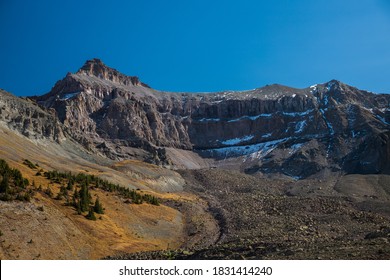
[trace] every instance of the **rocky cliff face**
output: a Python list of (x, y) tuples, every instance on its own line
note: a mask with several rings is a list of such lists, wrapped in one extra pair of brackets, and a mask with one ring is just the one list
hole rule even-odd
[[(128, 158), (133, 156), (129, 149), (136, 148), (149, 152), (148, 160), (157, 163), (170, 164), (165, 148), (183, 149), (194, 151), (206, 158), (211, 158), (217, 166), (230, 165), (250, 173), (280, 173), (298, 178), (304, 178), (325, 169), (333, 171), (342, 170), (349, 172), (359, 172), (362, 168), (371, 172), (385, 172), (389, 161), (388, 145), (388, 134), (390, 119), (389, 103), (390, 95), (379, 95), (357, 89), (334, 80), (324, 84), (315, 85), (305, 89), (296, 89), (278, 85), (272, 85), (248, 91), (236, 92), (223, 92), (208, 94), (173, 93), (154, 90), (135, 77), (126, 76), (107, 66), (97, 59), (89, 60), (76, 74), (69, 74), (57, 83), (48, 94), (35, 98), (38, 103), (56, 111), (60, 120), (72, 136), (91, 150), (99, 152), (113, 159)], [(371, 153), (371, 149), (376, 149), (379, 142), (383, 147), (383, 152)], [(370, 160), (360, 155), (365, 148)], [(371, 162), (382, 162), (374, 167)]]
[(35, 99), (47, 108), (53, 108), (57, 111), (59, 119), (65, 126), (70, 128), (74, 136), (92, 149), (97, 148), (103, 148), (108, 155), (115, 158), (122, 155), (112, 150), (115, 145), (128, 146), (146, 149), (153, 153), (158, 153), (157, 146), (168, 146), (191, 149), (191, 145), (185, 126), (182, 122), (179, 111), (181, 104), (180, 95), (165, 93), (159, 93), (151, 89), (136, 77), (128, 77), (121, 74), (117, 71), (106, 66), (99, 60), (95, 59), (87, 62), (77, 73), (68, 75), (54, 86), (50, 93)]
[[(207, 137), (194, 141), (203, 156), (217, 158), (228, 166), (237, 165), (230, 158), (240, 158), (239, 169), (249, 173), (280, 173), (297, 178), (304, 178), (323, 170), (357, 172), (379, 173), (387, 170), (384, 164), (390, 159), (385, 147), (381, 153), (374, 150), (388, 146), (388, 140), (382, 133), (389, 130), (389, 103), (390, 99), (388, 95), (377, 95), (354, 88), (337, 81), (330, 82), (300, 90), (274, 85), (244, 93), (231, 93), (223, 94), (224, 100), (216, 104), (211, 104), (198, 114), (206, 117), (193, 119), (192, 135), (202, 135), (206, 132)], [(368, 146), (366, 154), (370, 154), (370, 160), (361, 154), (361, 150)], [(378, 142), (378, 137), (382, 140), (382, 146), (376, 146), (372, 141)]]
[(60, 143), (65, 137), (64, 132), (64, 127), (57, 119), (55, 110), (41, 108), (35, 104), (32, 100), (18, 98), (5, 91), (0, 90), (0, 120), (1, 124), (7, 126), (7, 127), (17, 131), (30, 139), (39, 139), (46, 138)]

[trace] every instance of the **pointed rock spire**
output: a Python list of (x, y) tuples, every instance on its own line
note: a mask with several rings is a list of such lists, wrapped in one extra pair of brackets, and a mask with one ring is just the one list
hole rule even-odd
[(84, 65), (80, 68), (76, 74), (84, 74), (89, 76), (93, 76), (98, 78), (107, 80), (129, 86), (130, 85), (140, 86), (149, 87), (140, 81), (138, 77), (132, 76), (127, 76), (121, 73), (117, 69), (111, 68), (104, 64), (99, 58), (94, 58), (86, 61)]

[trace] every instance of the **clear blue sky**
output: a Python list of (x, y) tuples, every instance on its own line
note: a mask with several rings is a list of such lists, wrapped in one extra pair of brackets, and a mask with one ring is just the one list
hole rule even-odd
[(77, 71), (87, 59), (98, 57), (108, 65), (128, 75), (140, 76), (141, 80), (157, 89), (175, 91), (194, 91), (244, 90), (275, 83), (301, 88), (333, 79), (337, 79), (362, 89), (390, 93), (390, 0), (281, 0), (277, 1), (249, 0), (232, 1), (228, 0), (179, 0), (149, 1), (145, 0), (111, 1), (40, 1), (0, 0), (0, 87), (17, 95), (27, 95), (42, 94), (49, 91), (56, 81), (64, 77), (66, 73)]

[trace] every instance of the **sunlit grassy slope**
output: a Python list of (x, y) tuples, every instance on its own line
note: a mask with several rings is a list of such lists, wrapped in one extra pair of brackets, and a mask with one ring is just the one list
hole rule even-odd
[[(73, 207), (65, 206), (63, 200), (56, 200), (39, 191), (30, 202), (0, 202), (0, 259), (95, 259), (121, 252), (131, 252), (172, 248), (177, 248), (185, 241), (184, 216), (179, 211), (165, 205), (156, 206), (144, 203), (140, 205), (125, 203), (125, 199), (113, 193), (109, 193), (99, 189), (90, 190), (94, 201), (97, 195), (105, 208), (105, 214), (97, 215), (98, 219), (94, 221), (87, 220), (83, 215), (78, 215)], [(49, 186), (53, 190), (54, 194), (58, 193), (60, 185), (51, 182), (43, 176), (36, 176), (36, 171), (23, 164), (23, 159), (28, 159), (37, 164), (44, 170), (56, 170), (92, 174), (115, 183), (131, 188), (137, 188), (144, 193), (150, 193), (162, 199), (167, 198), (174, 200), (191, 200), (195, 198), (182, 192), (183, 179), (177, 173), (137, 161), (129, 161), (118, 163), (105, 161), (105, 165), (92, 163), (69, 151), (73, 144), (69, 143), (66, 149), (66, 143), (61, 146), (52, 142), (38, 141), (31, 141), (4, 127), (0, 127), (0, 157), (6, 160), (11, 167), (19, 169), (26, 178), (37, 186), (41, 185), (44, 190)]]

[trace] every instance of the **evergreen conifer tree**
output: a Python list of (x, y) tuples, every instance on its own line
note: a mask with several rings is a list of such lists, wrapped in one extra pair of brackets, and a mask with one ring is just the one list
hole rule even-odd
[(9, 187), (9, 178), (7, 173), (6, 172), (3, 176), (3, 178), (0, 184), (0, 193), (8, 193)]
[(79, 199), (76, 203), (76, 210), (78, 215), (81, 215), (82, 213), (81, 205), (81, 201)]
[(91, 197), (89, 193), (88, 188), (86, 184), (83, 184), (79, 192), (80, 199), (81, 205), (81, 210), (84, 212), (89, 210), (90, 203), (91, 201)]
[(72, 184), (71, 180), (69, 180), (67, 186), (67, 190), (72, 191), (73, 189), (73, 182)]
[(90, 207), (88, 214), (86, 216), (87, 219), (92, 220), (96, 220), (96, 217), (93, 210), (93, 207)]
[(96, 198), (96, 200), (94, 206), (94, 212), (96, 212), (98, 214), (104, 214), (103, 206), (102, 205), (99, 200), (99, 198)]

